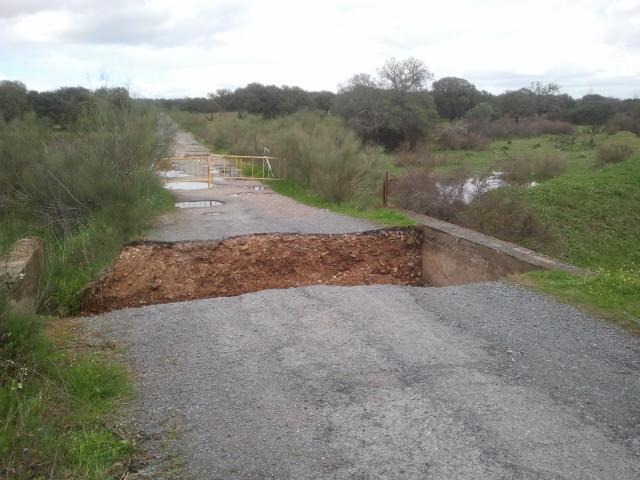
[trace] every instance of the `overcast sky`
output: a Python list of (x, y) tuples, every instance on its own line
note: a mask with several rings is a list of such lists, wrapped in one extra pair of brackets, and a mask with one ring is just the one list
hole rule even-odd
[(106, 82), (111, 86), (128, 85), (135, 96), (201, 96), (220, 88), (235, 88), (253, 82), (281, 85), (297, 85), (310, 90), (334, 90), (349, 77), (359, 72), (373, 72), (389, 58), (414, 56), (424, 61), (437, 78), (448, 76), (462, 76), (480, 88), (496, 93), (529, 85), (530, 81), (558, 82), (563, 91), (577, 97), (592, 92), (621, 97), (640, 97), (640, 0), (443, 0), (439, 1), (365, 0), (282, 1), (234, 0), (127, 1), (119, 0), (0, 0), (0, 79), (18, 79), (37, 91), (76, 84), (94, 88)]

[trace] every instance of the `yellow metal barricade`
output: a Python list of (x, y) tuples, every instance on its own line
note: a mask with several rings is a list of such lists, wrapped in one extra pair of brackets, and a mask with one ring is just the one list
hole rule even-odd
[(161, 159), (156, 166), (156, 170), (165, 182), (206, 182), (210, 188), (215, 178), (235, 180), (286, 180), (286, 162), (280, 157), (262, 156), (222, 155), (214, 154), (200, 156), (170, 157)]

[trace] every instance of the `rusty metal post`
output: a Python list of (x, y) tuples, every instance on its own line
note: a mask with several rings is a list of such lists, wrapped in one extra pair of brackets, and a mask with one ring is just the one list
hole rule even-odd
[(385, 174), (383, 185), (383, 207), (386, 208), (388, 207), (389, 184), (389, 178), (388, 171), (386, 171)]

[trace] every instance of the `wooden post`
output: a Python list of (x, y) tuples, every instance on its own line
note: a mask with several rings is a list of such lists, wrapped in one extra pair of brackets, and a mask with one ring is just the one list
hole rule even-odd
[(208, 188), (211, 188), (212, 179), (211, 172), (211, 158), (209, 155), (207, 164), (208, 168)]

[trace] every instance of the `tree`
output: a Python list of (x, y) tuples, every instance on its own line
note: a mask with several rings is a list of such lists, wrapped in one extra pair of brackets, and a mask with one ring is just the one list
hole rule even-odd
[(94, 101), (93, 95), (88, 89), (81, 87), (64, 87), (55, 91), (39, 92), (29, 92), (29, 99), (33, 108), (39, 116), (47, 118), (54, 123), (63, 127), (67, 127), (76, 122), (83, 110)]
[(498, 102), (502, 113), (512, 116), (518, 124), (521, 117), (529, 116), (534, 114), (536, 110), (535, 94), (530, 90), (524, 88), (516, 91), (507, 91), (498, 97)]
[(481, 124), (485, 124), (491, 121), (495, 114), (495, 110), (493, 108), (489, 103), (485, 102), (481, 102), (477, 104), (465, 114), (465, 119), (470, 122), (477, 125)]
[(558, 95), (560, 91), (560, 86), (552, 82), (545, 84), (539, 81), (531, 82), (529, 90), (535, 95), (539, 97), (543, 97), (553, 95)]
[(615, 111), (614, 104), (617, 101), (598, 95), (585, 95), (582, 99), (577, 102), (572, 114), (572, 119), (578, 124), (587, 126), (591, 134), (590, 143), (593, 146), (595, 135), (600, 132), (609, 119), (614, 115)]
[(29, 103), (27, 97), (27, 91), (26, 86), (21, 82), (4, 80), (6, 81), (0, 81), (0, 114), (6, 121), (10, 121), (20, 116), (24, 113), (29, 110)]
[(433, 79), (433, 75), (422, 61), (413, 57), (410, 57), (404, 60), (398, 60), (394, 58), (389, 59), (378, 71), (379, 76), (382, 84), (386, 87), (396, 91), (403, 95), (409, 92), (424, 90), (427, 86), (427, 82)]
[(357, 85), (347, 89), (343, 88), (335, 99), (333, 109), (335, 113), (345, 118), (348, 124), (361, 138), (366, 143), (374, 143), (379, 144), (390, 150), (394, 149), (404, 143), (408, 143), (411, 147), (425, 137), (430, 126), (436, 121), (438, 116), (431, 96), (426, 92), (422, 91), (408, 92), (402, 96), (397, 91), (370, 86)]
[(312, 94), (313, 100), (317, 109), (321, 110), (327, 114), (330, 110), (337, 94), (329, 91), (321, 91), (319, 92), (313, 92)]
[(476, 87), (465, 79), (454, 77), (445, 77), (433, 83), (432, 88), (432, 92), (438, 112), (440, 116), (449, 120), (460, 118), (473, 107), (478, 101), (480, 95)]
[(380, 82), (369, 73), (360, 73), (354, 75), (350, 78), (343, 84), (340, 86), (339, 91), (351, 90), (357, 87), (365, 87), (376, 88), (381, 87)]

